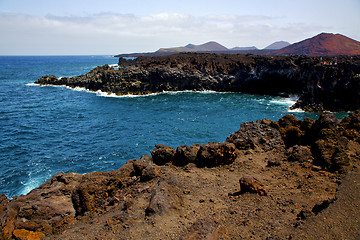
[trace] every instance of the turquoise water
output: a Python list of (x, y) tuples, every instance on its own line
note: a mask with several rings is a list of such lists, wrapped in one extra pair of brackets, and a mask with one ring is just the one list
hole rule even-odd
[[(231, 93), (193, 92), (166, 93), (135, 97), (104, 97), (104, 94), (92, 93), (79, 89), (75, 91), (64, 87), (40, 86), (31, 84), (43, 75), (52, 74), (59, 76), (73, 76), (83, 74), (100, 65), (117, 63), (117, 59), (107, 56), (40, 56), (10, 57), (0, 56), (0, 193), (4, 193), (9, 197), (27, 193), (47, 180), (56, 172), (75, 172), (82, 173), (115, 169), (121, 167), (127, 160), (138, 158), (142, 155), (147, 154), (153, 149), (155, 144), (166, 144), (175, 148), (181, 144), (206, 143), (212, 141), (223, 141), (233, 132), (238, 130), (242, 122), (266, 118), (276, 120), (289, 113), (288, 108), (294, 101), (286, 98)], [(316, 118), (317, 115), (300, 112), (290, 112), (299, 118), (309, 117)]]

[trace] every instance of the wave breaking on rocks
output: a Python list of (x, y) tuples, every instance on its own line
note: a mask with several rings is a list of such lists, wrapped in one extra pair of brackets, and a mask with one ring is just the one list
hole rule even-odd
[(72, 77), (43, 76), (35, 82), (41, 85), (65, 85), (72, 88), (79, 87), (87, 89), (94, 92), (99, 91), (118, 96), (129, 95), (143, 95), (166, 92), (193, 91), (240, 92), (244, 93), (285, 96), (300, 96), (292, 108), (297, 108), (312, 112), (330, 111), (334, 112), (345, 111), (354, 111), (360, 108), (360, 56), (323, 57), (305, 56), (269, 56), (222, 54), (190, 53), (180, 53), (174, 55), (158, 57), (141, 57), (131, 60), (119, 59), (119, 68), (116, 69), (107, 65), (96, 68), (84, 75)]

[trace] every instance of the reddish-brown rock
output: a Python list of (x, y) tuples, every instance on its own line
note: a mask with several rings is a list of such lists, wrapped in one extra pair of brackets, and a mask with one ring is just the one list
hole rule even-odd
[(174, 159), (176, 151), (174, 148), (165, 145), (159, 144), (158, 143), (155, 147), (151, 152), (153, 162), (158, 165), (164, 165), (164, 164), (172, 162)]
[(240, 187), (240, 193), (246, 193), (246, 192), (259, 194), (260, 196), (264, 196), (268, 195), (268, 192), (259, 181), (252, 177), (243, 177), (239, 179)]
[(197, 159), (196, 163), (198, 167), (213, 167), (221, 165), (231, 164), (236, 159), (237, 155), (237, 151), (234, 144), (226, 142), (222, 143), (216, 143), (212, 142), (207, 144), (201, 145), (197, 155)]

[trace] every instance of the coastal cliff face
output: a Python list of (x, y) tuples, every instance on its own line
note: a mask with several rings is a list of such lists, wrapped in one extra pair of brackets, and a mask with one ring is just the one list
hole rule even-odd
[(315, 121), (309, 119), (299, 120), (290, 115), (285, 116), (275, 122), (267, 119), (243, 123), (238, 131), (232, 134), (222, 143), (195, 144), (191, 146), (182, 145), (175, 149), (165, 145), (156, 145), (151, 154), (128, 162), (117, 170), (84, 174), (68, 173), (56, 173), (51, 179), (25, 196), (15, 197), (11, 200), (0, 194), (0, 239), (219, 239), (314, 239), (357, 239), (360, 235), (359, 229), (360, 201), (360, 112), (353, 112), (339, 122), (333, 114), (324, 113)]
[(71, 87), (83, 87), (92, 91), (101, 91), (118, 95), (159, 93), (165, 91), (182, 91), (186, 90), (201, 91), (208, 90), (222, 92), (239, 92), (255, 94), (276, 95), (297, 95), (301, 97), (294, 107), (303, 109), (307, 111), (321, 111), (325, 110), (336, 111), (352, 111), (360, 108), (360, 57), (356, 56), (350, 57), (322, 57), (324, 58), (301, 56), (288, 57), (282, 56), (268, 56), (216, 54), (181, 53), (168, 56), (158, 57), (140, 57), (134, 60), (127, 60), (120, 58), (119, 63), (119, 69), (116, 70), (108, 66), (98, 67), (85, 75), (69, 78), (63, 78), (59, 79), (54, 76), (44, 76), (36, 81), (37, 84), (65, 85)]

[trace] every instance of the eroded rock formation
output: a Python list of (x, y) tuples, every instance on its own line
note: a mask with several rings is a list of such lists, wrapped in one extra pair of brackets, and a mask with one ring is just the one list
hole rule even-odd
[(209, 90), (223, 92), (238, 92), (271, 95), (296, 95), (301, 96), (293, 108), (301, 108), (307, 111), (353, 111), (360, 108), (360, 56), (320, 57), (298, 56), (269, 56), (184, 53), (160, 57), (140, 57), (134, 60), (120, 59), (118, 71), (106, 65), (95, 69), (84, 75), (75, 77), (58, 79), (54, 76), (43, 76), (35, 82), (42, 85), (50, 84), (55, 85), (65, 85), (71, 87), (83, 87), (92, 91), (101, 91), (118, 95), (159, 93), (165, 91), (176, 91), (191, 90), (198, 91)]

